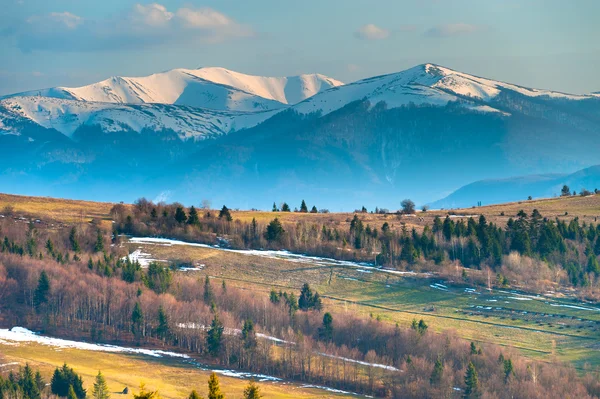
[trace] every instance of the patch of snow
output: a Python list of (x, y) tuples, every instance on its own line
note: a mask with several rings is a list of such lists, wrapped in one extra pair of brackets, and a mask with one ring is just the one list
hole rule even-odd
[(189, 355), (169, 351), (135, 348), (131, 348), (105, 344), (98, 344), (62, 339), (39, 335), (25, 328), (19, 327), (14, 327), (11, 329), (0, 329), (0, 339), (10, 341), (22, 343), (25, 342), (31, 342), (63, 349), (77, 349), (91, 351), (133, 354), (140, 354), (159, 358), (163, 356), (188, 359)]

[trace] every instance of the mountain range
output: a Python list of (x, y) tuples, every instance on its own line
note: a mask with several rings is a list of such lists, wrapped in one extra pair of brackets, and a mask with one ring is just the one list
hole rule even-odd
[[(378, 76), (347, 84), (319, 74), (277, 78), (246, 75), (221, 68), (177, 69), (140, 78), (115, 77), (80, 88), (57, 87), (0, 97), (0, 144), (4, 150), (0, 166), (1, 191), (110, 200), (130, 200), (143, 196), (196, 203), (205, 198), (232, 206), (266, 208), (274, 202), (306, 200), (320, 207), (349, 210), (363, 205), (396, 208), (403, 197), (438, 206), (470, 206), (479, 201), (501, 201), (522, 199), (523, 194), (538, 196), (552, 194), (572, 173), (600, 163), (600, 94), (577, 95), (534, 89), (478, 77), (433, 64), (422, 64), (401, 72)], [(588, 170), (587, 184), (600, 173), (594, 168)], [(466, 185), (442, 201), (432, 202)]]

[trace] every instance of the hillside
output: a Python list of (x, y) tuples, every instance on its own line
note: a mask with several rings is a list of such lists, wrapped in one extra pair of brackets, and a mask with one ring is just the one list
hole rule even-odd
[(585, 189), (592, 192), (600, 187), (600, 166), (594, 166), (569, 174), (535, 175), (504, 179), (484, 180), (472, 183), (457, 190), (447, 197), (432, 203), (431, 207), (435, 209), (446, 208), (466, 207), (475, 205), (479, 202), (484, 205), (497, 204), (504, 202), (523, 200), (529, 197), (537, 198), (552, 197), (560, 194), (562, 187), (566, 185), (578, 193)]

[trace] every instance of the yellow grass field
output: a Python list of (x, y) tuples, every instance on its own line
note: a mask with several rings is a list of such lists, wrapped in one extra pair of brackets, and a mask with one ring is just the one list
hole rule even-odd
[[(17, 363), (19, 364), (0, 367), (0, 375), (5, 375), (11, 370), (16, 371), (27, 363), (39, 369), (48, 383), (55, 368), (61, 366), (65, 362), (82, 376), (88, 395), (91, 394), (95, 377), (100, 369), (105, 377), (113, 398), (133, 399), (133, 393), (139, 391), (140, 383), (144, 383), (147, 390), (158, 390), (161, 397), (167, 399), (185, 399), (193, 389), (205, 398), (207, 394), (207, 383), (210, 372), (202, 370), (180, 359), (156, 358), (140, 355), (129, 355), (73, 349), (60, 349), (33, 343), (21, 343), (16, 346), (0, 342), (0, 364)], [(285, 382), (258, 382), (265, 399), (324, 398), (360, 397), (361, 396), (334, 393), (319, 389), (305, 388), (298, 384)], [(227, 398), (241, 398), (248, 380), (223, 376), (219, 375), (221, 387)], [(126, 395), (121, 393), (126, 386), (130, 392)]]

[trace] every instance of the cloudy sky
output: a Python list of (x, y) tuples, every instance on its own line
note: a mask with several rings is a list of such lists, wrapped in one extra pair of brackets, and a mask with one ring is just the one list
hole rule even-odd
[(600, 75), (597, 71), (600, 64), (600, 0), (313, 0), (158, 0), (154, 3), (137, 0), (3, 0), (0, 12), (0, 95), (51, 86), (79, 86), (117, 75), (140, 76), (174, 68), (195, 68), (203, 66), (219, 66), (250, 74), (278, 76), (317, 72), (348, 82), (370, 76), (399, 71), (423, 62), (432, 62), (474, 74), (528, 86), (577, 93), (600, 91)]

